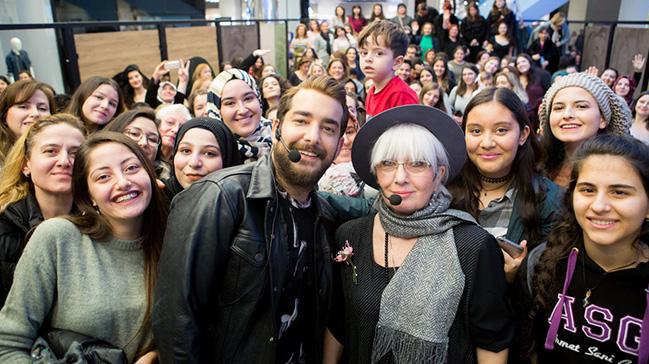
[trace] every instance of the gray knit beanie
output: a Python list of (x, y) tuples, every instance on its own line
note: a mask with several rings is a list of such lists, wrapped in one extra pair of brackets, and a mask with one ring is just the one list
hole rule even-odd
[(552, 102), (557, 93), (562, 89), (568, 87), (581, 87), (590, 93), (599, 105), (600, 111), (607, 125), (603, 132), (618, 135), (628, 135), (632, 117), (631, 112), (625, 100), (614, 93), (612, 89), (605, 84), (600, 78), (584, 73), (574, 73), (563, 77), (555, 81), (545, 94), (539, 109), (539, 115), (541, 135), (548, 126)]

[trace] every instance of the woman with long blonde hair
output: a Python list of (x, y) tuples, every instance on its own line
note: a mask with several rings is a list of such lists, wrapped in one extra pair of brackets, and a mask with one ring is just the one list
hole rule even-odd
[(20, 137), (8, 155), (5, 166), (0, 177), (0, 308), (2, 307), (13, 281), (13, 272), (24, 248), (24, 240), (28, 231), (45, 219), (69, 213), (72, 207), (72, 166), (78, 149), (85, 137), (85, 127), (80, 120), (70, 114), (56, 114), (39, 119)]

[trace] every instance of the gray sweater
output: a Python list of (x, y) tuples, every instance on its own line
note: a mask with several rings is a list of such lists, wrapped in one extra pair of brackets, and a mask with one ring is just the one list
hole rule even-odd
[(29, 241), (16, 268), (14, 282), (4, 307), (0, 313), (0, 363), (32, 363), (29, 353), (41, 327), (69, 330), (100, 339), (124, 349), (130, 363), (134, 360), (136, 353), (152, 340), (151, 331), (138, 332), (145, 314), (146, 298), (144, 279), (144, 255), (139, 241), (123, 241), (114, 239), (106, 242), (93, 241), (89, 236), (83, 234), (70, 222), (62, 218), (52, 218), (40, 224)]

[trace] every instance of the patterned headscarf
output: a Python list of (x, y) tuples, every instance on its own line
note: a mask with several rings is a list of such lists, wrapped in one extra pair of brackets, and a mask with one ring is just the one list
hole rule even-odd
[[(244, 81), (254, 92), (259, 102), (261, 110), (261, 96), (255, 80), (247, 73), (242, 70), (233, 68), (222, 72), (213, 80), (208, 89), (207, 104), (207, 108), (208, 116), (217, 119), (222, 120), (220, 112), (222, 94), (226, 83), (232, 80), (237, 79)], [(245, 137), (234, 134), (243, 162), (249, 162), (254, 161), (262, 155), (267, 154), (272, 146), (271, 123), (270, 121), (260, 116), (260, 123), (253, 133)]]
[(244, 81), (255, 93), (261, 106), (261, 96), (255, 80), (247, 73), (239, 69), (233, 68), (222, 72), (214, 78), (208, 89), (207, 107), (208, 111), (208, 116), (221, 119), (220, 111), (222, 94), (226, 83), (232, 80), (237, 79)]

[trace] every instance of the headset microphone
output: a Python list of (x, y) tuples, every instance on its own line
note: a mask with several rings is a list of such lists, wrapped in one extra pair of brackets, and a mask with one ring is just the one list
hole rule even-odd
[(399, 205), (402, 201), (402, 198), (398, 195), (394, 194), (390, 196), (389, 195), (388, 199), (391, 205), (395, 206)]
[(291, 162), (296, 163), (298, 163), (301, 159), (301, 155), (298, 150), (294, 149), (289, 149), (288, 147), (282, 139), (279, 127), (279, 125), (276, 130), (275, 136), (277, 140), (281, 143), (288, 152), (288, 158)]
[(393, 206), (398, 206), (402, 201), (402, 200), (401, 196), (394, 194), (390, 195), (389, 197), (382, 192), (384, 191), (380, 191), (381, 194), (388, 199), (389, 203)]

